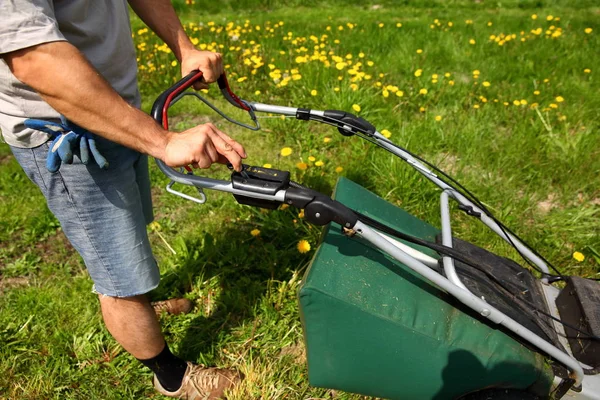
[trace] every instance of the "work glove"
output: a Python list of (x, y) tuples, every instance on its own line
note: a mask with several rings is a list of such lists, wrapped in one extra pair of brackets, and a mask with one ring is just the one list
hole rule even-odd
[(89, 163), (91, 153), (94, 160), (101, 169), (108, 169), (108, 161), (100, 153), (97, 148), (95, 138), (93, 134), (71, 122), (61, 115), (61, 123), (34, 119), (26, 119), (24, 123), (26, 127), (44, 132), (51, 135), (52, 141), (46, 162), (46, 167), (50, 172), (54, 173), (58, 171), (62, 163), (71, 164), (73, 160), (73, 154), (78, 151), (81, 162), (86, 165)]

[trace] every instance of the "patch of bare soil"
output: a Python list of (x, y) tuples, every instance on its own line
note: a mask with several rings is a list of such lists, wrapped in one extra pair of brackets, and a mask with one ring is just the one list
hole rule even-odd
[(547, 213), (553, 209), (558, 207), (558, 205), (556, 199), (556, 195), (552, 193), (550, 193), (547, 198), (547, 199), (537, 203), (537, 209), (543, 213)]
[(29, 280), (25, 277), (4, 277), (0, 276), (0, 294), (3, 294), (6, 290), (19, 287), (24, 287), (29, 285)]

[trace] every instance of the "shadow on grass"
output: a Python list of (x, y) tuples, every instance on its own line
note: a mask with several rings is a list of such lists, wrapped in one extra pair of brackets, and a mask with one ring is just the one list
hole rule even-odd
[[(235, 328), (244, 325), (246, 321), (255, 319), (259, 304), (269, 294), (269, 287), (273, 281), (289, 281), (294, 272), (306, 264), (309, 254), (300, 254), (296, 249), (296, 244), (302, 234), (298, 229), (304, 222), (297, 219), (295, 212), (275, 210), (264, 213), (258, 210), (253, 214), (252, 223), (231, 222), (214, 234), (203, 231), (173, 244), (177, 252), (174, 269), (162, 276), (161, 285), (150, 295), (154, 299), (162, 299), (194, 293), (195, 315), (185, 322), (186, 328), (178, 334), (184, 338), (178, 340), (178, 355), (186, 359), (207, 363), (214, 363), (219, 348)], [(249, 235), (250, 230), (258, 225), (261, 232), (256, 238)]]

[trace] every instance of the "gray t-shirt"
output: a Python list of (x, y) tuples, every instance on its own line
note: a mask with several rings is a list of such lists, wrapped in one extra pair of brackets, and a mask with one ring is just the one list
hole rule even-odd
[[(0, 56), (13, 51), (44, 43), (59, 41), (67, 41), (79, 49), (99, 72), (126, 101), (138, 107), (140, 103), (140, 97), (137, 85), (137, 70), (135, 49), (132, 40), (128, 9), (126, 0), (0, 0)], [(14, 147), (29, 148), (39, 146), (48, 140), (48, 134), (26, 128), (22, 123), (26, 118), (57, 119), (60, 115), (49, 105), (30, 87), (17, 80), (12, 74), (5, 61), (0, 58), (0, 128), (5, 141)]]

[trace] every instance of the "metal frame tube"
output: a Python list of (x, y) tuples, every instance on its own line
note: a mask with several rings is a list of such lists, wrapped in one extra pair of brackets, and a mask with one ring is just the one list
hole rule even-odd
[[(448, 198), (449, 196), (447, 191), (442, 191), (440, 198), (442, 242), (443, 245), (451, 248), (453, 245), (451, 229), (449, 202)], [(462, 282), (456, 272), (453, 258), (447, 256), (443, 256), (442, 259), (445, 275), (450, 281), (462, 289), (469, 291), (467, 288)]]
[[(378, 132), (375, 132), (374, 137), (379, 145), (389, 151), (406, 161), (424, 176), (443, 190), (448, 192), (451, 197), (461, 204), (472, 207), (473, 210), (481, 214), (480, 220), (493, 231), (506, 241), (515, 245), (522, 254), (545, 273), (549, 275), (549, 269), (546, 263), (519, 240), (509, 233), (505, 233), (495, 221), (489, 217), (478, 207), (472, 202), (443, 181), (438, 178), (437, 175), (430, 170), (418, 160), (408, 153), (397, 147)], [(542, 278), (543, 282), (547, 283), (547, 278)]]
[(385, 240), (367, 225), (359, 221), (354, 227), (356, 234), (374, 245), (450, 294), (464, 304), (492, 322), (502, 325), (540, 350), (564, 365), (571, 371), (571, 376), (575, 381), (576, 386), (580, 385), (584, 377), (583, 369), (576, 360), (541, 338), (506, 315), (471, 293), (462, 289), (425, 265), (407, 254), (397, 247)]

